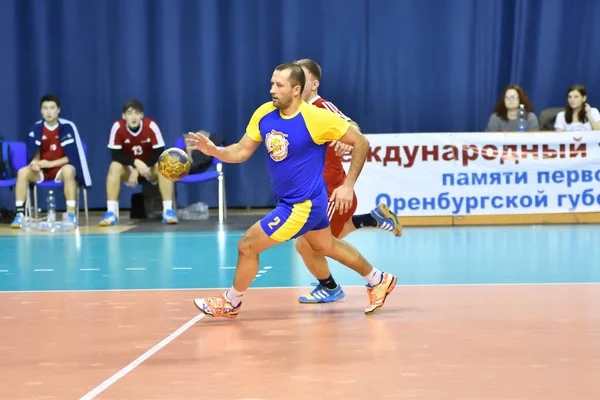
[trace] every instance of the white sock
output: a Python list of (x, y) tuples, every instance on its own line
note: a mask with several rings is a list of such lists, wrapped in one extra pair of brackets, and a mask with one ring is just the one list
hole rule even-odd
[(171, 210), (172, 208), (172, 200), (165, 200), (167, 201), (163, 201), (163, 212), (167, 210)]
[(364, 277), (371, 287), (373, 287), (381, 283), (382, 279), (382, 272), (375, 268), (373, 268), (371, 272), (368, 275), (364, 276)]
[(236, 307), (241, 303), (241, 299), (243, 296), (244, 292), (240, 292), (231, 287), (225, 294), (225, 296), (230, 302), (234, 307)]
[(107, 201), (107, 211), (112, 212), (116, 215), (119, 207), (118, 202), (119, 201)]
[(76, 206), (76, 201), (74, 200), (67, 200), (66, 203), (67, 207), (70, 207), (75, 208)]
[[(15, 204), (17, 209), (21, 207), (25, 207), (24, 206), (25, 201), (15, 201)], [(21, 212), (20, 214), (22, 214)]]

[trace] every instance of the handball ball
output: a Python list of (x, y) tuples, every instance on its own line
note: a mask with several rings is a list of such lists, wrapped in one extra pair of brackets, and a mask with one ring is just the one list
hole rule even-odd
[(185, 177), (189, 173), (191, 165), (190, 160), (186, 152), (178, 148), (173, 147), (165, 150), (160, 156), (158, 162), (158, 169), (161, 175), (171, 181), (177, 181)]

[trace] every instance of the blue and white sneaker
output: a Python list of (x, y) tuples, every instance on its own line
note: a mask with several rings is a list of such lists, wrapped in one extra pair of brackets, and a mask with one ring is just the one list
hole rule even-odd
[(111, 211), (106, 211), (102, 219), (100, 221), (100, 226), (109, 226), (116, 225), (118, 222), (118, 218), (115, 214), (115, 213)]
[(24, 215), (22, 213), (18, 213), (11, 224), (11, 228), (14, 229), (20, 229), (22, 228)]
[(371, 215), (377, 222), (377, 228), (392, 232), (398, 237), (402, 237), (402, 226), (397, 215), (389, 210), (388, 206), (384, 203), (380, 203), (376, 208), (371, 211)]
[(76, 215), (74, 213), (68, 212), (66, 214), (70, 222), (75, 226), (77, 226), (77, 224)]
[(163, 214), (162, 223), (171, 224), (177, 224), (178, 220), (175, 211), (172, 209), (168, 209), (163, 212)]
[(345, 297), (345, 293), (339, 285), (334, 289), (328, 289), (320, 284), (318, 284), (313, 291), (309, 294), (304, 296), (300, 296), (298, 299), (300, 303), (327, 303), (334, 302), (340, 300)]

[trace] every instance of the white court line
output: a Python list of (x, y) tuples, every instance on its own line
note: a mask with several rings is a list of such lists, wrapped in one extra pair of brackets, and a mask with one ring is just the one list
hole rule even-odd
[(219, 267), (219, 269), (236, 269), (236, 267), (234, 266), (232, 267)]
[(200, 313), (187, 322), (156, 345), (147, 351), (128, 365), (100, 384), (81, 398), (79, 400), (87, 400), (92, 399), (101, 393), (142, 363), (183, 333), (192, 326), (207, 315)]
[(53, 269), (34, 269), (34, 272), (52, 272), (55, 270)]
[[(62, 290), (16, 290), (4, 291), (0, 290), (0, 295), (14, 293), (76, 293), (99, 292), (144, 292), (177, 291), (219, 291), (229, 289), (231, 286), (225, 287), (199, 287), (179, 288), (123, 289), (84, 289)], [(589, 286), (600, 285), (600, 282), (561, 282), (557, 283), (515, 283), (465, 284), (403, 284), (397, 283), (398, 288), (407, 287), (439, 288), (448, 287), (494, 287), (513, 286), (517, 287), (522, 286)], [(303, 289), (310, 288), (314, 289), (314, 285), (291, 285), (289, 286), (281, 286), (249, 288), (250, 291), (257, 290)], [(343, 288), (365, 288), (365, 285), (344, 285)]]
[[(214, 231), (216, 232), (191, 233), (177, 232), (175, 238), (185, 238), (208, 237), (213, 237), (218, 236), (219, 233), (225, 233), (229, 236), (242, 236), (246, 233), (242, 231)], [(120, 237), (127, 236), (138, 238), (163, 238), (169, 232), (158, 232), (154, 234), (150, 233), (138, 233), (125, 231), (120, 234)], [(128, 235), (122, 235), (126, 233)]]
[(81, 268), (80, 271), (99, 271), (99, 268)]
[(8, 272), (8, 270), (0, 270), (0, 272)]
[(190, 270), (193, 268), (189, 267), (174, 267), (171, 269), (176, 270)]
[[(91, 233), (80, 233), (80, 236), (89, 239), (98, 239), (98, 238), (106, 240), (106, 238), (114, 236), (121, 238), (125, 236), (137, 239), (140, 238), (163, 238), (167, 232), (147, 233), (138, 233), (125, 231), (123, 232), (115, 232), (103, 234)], [(220, 232), (216, 230), (215, 232), (193, 233), (177, 233), (176, 239), (183, 238), (210, 237), (216, 237)], [(245, 232), (241, 231), (224, 231), (229, 237), (239, 236), (243, 236)], [(0, 241), (14, 240), (16, 236), (8, 235), (0, 235)], [(30, 239), (41, 239), (46, 240), (48, 236), (46, 235), (32, 235), (27, 237)], [(66, 234), (59, 237), (70, 238), (74, 238), (74, 235)], [(122, 235), (126, 233), (128, 235)]]
[(146, 270), (146, 268), (126, 268), (126, 270), (133, 271), (139, 271)]

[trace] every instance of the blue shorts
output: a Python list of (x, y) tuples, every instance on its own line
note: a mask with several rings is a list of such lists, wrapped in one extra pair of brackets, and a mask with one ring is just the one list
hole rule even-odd
[(328, 203), (327, 191), (323, 191), (323, 193), (317, 197), (300, 203), (292, 204), (281, 202), (268, 214), (260, 221), (261, 226), (264, 232), (271, 238), (280, 242), (284, 242), (298, 237), (311, 230), (319, 230), (327, 228), (330, 224), (327, 213)]

